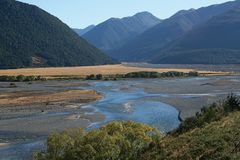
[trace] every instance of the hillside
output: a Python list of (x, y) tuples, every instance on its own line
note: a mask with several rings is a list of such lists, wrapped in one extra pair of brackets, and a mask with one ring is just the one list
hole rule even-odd
[(172, 43), (165, 47), (163, 53), (161, 53), (159, 57), (155, 57), (152, 62), (157, 63), (187, 63), (210, 64), (236, 64), (240, 63), (240, 9), (236, 9), (213, 18), (206, 23), (194, 29), (182, 37), (178, 40)]
[(0, 0), (0, 21), (1, 25), (0, 30), (0, 68), (13, 68), (28, 67), (51, 66), (68, 66), (89, 65), (93, 65), (111, 63), (115, 62), (110, 58), (81, 38), (66, 25), (60, 21), (60, 20), (35, 6), (30, 5), (12, 0)]
[(167, 159), (171, 160), (184, 159), (236, 159), (236, 160), (240, 158), (240, 112), (235, 112), (237, 113), (232, 113), (228, 116), (219, 121), (213, 122), (207, 125), (202, 128), (198, 128), (192, 131), (188, 132), (176, 137), (170, 136), (166, 137), (163, 141), (163, 147), (166, 155), (170, 155)]
[(168, 19), (165, 20), (161, 23), (143, 33), (124, 45), (118, 49), (111, 51), (110, 55), (115, 58), (124, 61), (143, 61), (145, 62), (156, 56), (162, 49), (168, 43), (179, 38), (189, 31), (193, 29), (193, 28), (206, 22), (213, 17), (217, 15), (221, 14), (234, 8), (240, 7), (240, 1), (232, 1), (234, 2), (229, 2), (217, 5), (213, 5), (208, 7), (204, 7), (196, 10), (194, 9), (180, 11)]
[(73, 28), (74, 31), (80, 36), (81, 36), (93, 29), (95, 26), (96, 25), (91, 25), (83, 29), (81, 29)]
[(96, 26), (95, 28), (83, 35), (83, 39), (84, 37), (89, 42), (94, 45), (98, 48), (104, 51), (110, 50), (118, 47), (133, 38), (137, 35), (152, 27), (157, 24), (161, 22), (161, 21), (150, 13), (146, 12), (142, 12), (130, 17), (126, 17), (121, 19), (117, 18), (112, 18)]

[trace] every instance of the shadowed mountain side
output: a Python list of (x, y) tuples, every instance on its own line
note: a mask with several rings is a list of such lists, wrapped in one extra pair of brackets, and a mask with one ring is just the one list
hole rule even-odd
[(240, 8), (239, 8), (215, 17), (210, 20), (206, 23), (194, 29), (187, 34), (182, 37), (174, 42), (169, 44), (159, 56), (154, 58), (152, 62), (157, 63), (182, 63), (215, 64), (235, 64), (240, 63)]
[(165, 45), (179, 38), (195, 27), (199, 25), (203, 24), (213, 17), (228, 11), (232, 9), (240, 7), (240, 1), (232, 1), (234, 2), (229, 2), (217, 5), (213, 5), (208, 7), (204, 7), (196, 10), (194, 9), (180, 11), (168, 19), (165, 20), (161, 23), (148, 30), (127, 43), (118, 49), (112, 50), (108, 54), (113, 57), (122, 61), (143, 61), (145, 62), (151, 60), (154, 56), (155, 58)]
[(150, 13), (146, 12), (142, 12), (130, 17), (126, 17), (121, 19), (117, 18), (112, 18), (96, 26), (95, 28), (83, 35), (83, 37), (98, 48), (105, 51), (113, 49), (118, 47), (125, 43), (139, 34), (143, 32), (157, 24), (161, 22), (161, 21)]
[(51, 66), (69, 66), (90, 65), (94, 65), (112, 63), (116, 62), (91, 45), (86, 41), (80, 37), (66, 25), (60, 21), (60, 20), (41, 9), (35, 6), (23, 3), (13, 0), (0, 0), (0, 21), (1, 25), (0, 30), (0, 68), (13, 68), (28, 67)]

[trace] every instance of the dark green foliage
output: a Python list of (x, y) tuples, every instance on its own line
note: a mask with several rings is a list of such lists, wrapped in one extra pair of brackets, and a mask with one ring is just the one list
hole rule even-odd
[(86, 80), (96, 80), (95, 75), (93, 73), (92, 75), (86, 76)]
[(230, 113), (234, 111), (240, 111), (240, 98), (232, 94), (230, 94), (222, 103), (218, 104), (215, 103), (208, 107), (206, 107), (202, 108), (200, 113), (197, 113), (195, 117), (192, 117), (188, 118), (181, 123), (178, 129), (173, 132), (175, 134), (181, 134), (193, 129), (203, 127), (206, 123), (210, 123), (216, 121), (217, 121), (226, 116)]
[(97, 76), (96, 74), (96, 80), (102, 80), (103, 79), (103, 75), (102, 74), (98, 74)]
[(101, 74), (96, 74), (98, 75), (91, 74), (93, 75), (86, 76), (86, 78), (84, 79), (89, 80), (102, 80), (103, 79), (103, 75)]
[(16, 76), (0, 76), (0, 82), (24, 82), (39, 81), (46, 81), (47, 79), (43, 77), (39, 76), (29, 76), (20, 75)]
[(96, 75), (90, 75), (86, 76), (85, 80), (115, 80), (119, 79), (134, 78), (160, 78), (177, 77), (192, 77), (199, 76), (199, 73), (197, 72), (191, 72), (187, 73), (181, 72), (172, 71), (160, 73), (156, 72), (148, 72), (142, 71), (140, 72), (133, 72), (125, 74), (118, 74), (114, 75), (104, 76), (100, 74)]
[(199, 73), (198, 72), (194, 72), (192, 71), (187, 74), (192, 77), (197, 76), (195, 77), (199, 76)]
[(224, 104), (222, 104), (225, 111), (226, 112), (240, 111), (240, 99), (234, 95), (232, 94), (230, 94), (227, 98), (227, 100), (222, 103)]
[(16, 77), (16, 81), (21, 82), (23, 82), (25, 80), (25, 76), (21, 75), (19, 75)]
[(240, 112), (231, 112), (228, 116), (224, 117), (217, 121), (209, 123), (206, 123), (203, 127), (195, 129), (177, 136), (168, 135), (163, 141), (163, 148), (166, 156), (161, 159), (168, 160), (197, 160), (195, 159), (202, 160), (240, 160), (240, 152), (236, 148), (236, 144), (240, 143)]
[(129, 73), (124, 76), (127, 78), (158, 78), (159, 77), (159, 73), (157, 72), (131, 72), (133, 73)]
[(37, 154), (35, 159), (40, 160), (104, 160), (109, 159), (113, 160), (140, 159), (155, 159), (155, 156), (151, 153), (154, 153), (158, 150), (160, 150), (159, 142), (162, 137), (160, 133), (155, 129), (146, 125), (132, 122), (112, 122), (108, 124), (103, 126), (99, 129), (96, 129), (89, 132), (86, 132), (82, 130), (72, 130), (64, 132), (60, 134), (54, 134), (50, 135), (47, 141), (47, 149), (45, 152)]
[(168, 71), (170, 72), (157, 73), (159, 72), (135, 72), (129, 73), (123, 76), (125, 78), (162, 78), (167, 77), (165, 78), (170, 77), (184, 77), (199, 76), (199, 73), (197, 72), (191, 72), (187, 73), (172, 71)]
[(3, 82), (12, 82), (17, 81), (17, 80), (16, 76), (0, 76), (0, 81)]
[(55, 17), (35, 6), (26, 4), (13, 0), (0, 0), (0, 25), (1, 23), (0, 32), (0, 68), (13, 68), (28, 67), (51, 66), (69, 66), (92, 65), (112, 63), (115, 62), (80, 37), (65, 24)]

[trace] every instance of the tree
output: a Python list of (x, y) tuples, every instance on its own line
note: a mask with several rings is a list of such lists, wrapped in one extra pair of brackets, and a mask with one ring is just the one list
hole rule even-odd
[(80, 160), (82, 159), (93, 160), (97, 159), (102, 160), (108, 159), (117, 160), (134, 159), (138, 159), (142, 157), (151, 157), (151, 153), (147, 151), (158, 150), (155, 148), (159, 148), (160, 139), (162, 138), (161, 134), (154, 128), (143, 124), (132, 122), (112, 122), (106, 125), (105, 125), (98, 129), (93, 130), (89, 132), (86, 132), (82, 130), (69, 130), (64, 132), (60, 134), (53, 134), (48, 137), (47, 144), (47, 148), (45, 152), (39, 153), (35, 156), (35, 160), (63, 160), (67, 159), (72, 160)]

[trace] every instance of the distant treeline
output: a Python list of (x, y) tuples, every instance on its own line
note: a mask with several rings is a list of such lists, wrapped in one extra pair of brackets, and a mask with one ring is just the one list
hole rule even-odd
[(38, 81), (43, 81), (47, 80), (47, 79), (41, 76), (26, 76), (22, 75), (14, 76), (7, 76), (3, 75), (5, 76), (0, 76), (0, 81), (3, 82), (23, 82)]
[(93, 75), (86, 76), (86, 80), (114, 80), (128, 78), (159, 78), (176, 77), (194, 77), (199, 76), (199, 74), (198, 72), (194, 72), (192, 71), (188, 73), (172, 71), (160, 73), (156, 72), (148, 72), (142, 71), (140, 72), (133, 72), (125, 74), (118, 74), (111, 76), (104, 76), (101, 74), (96, 75), (92, 74)]

